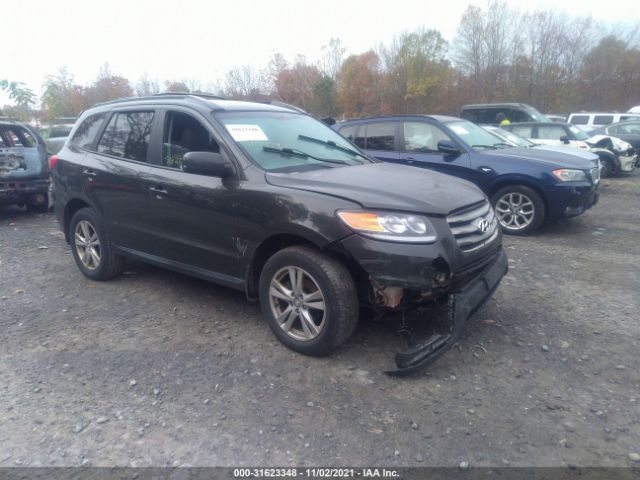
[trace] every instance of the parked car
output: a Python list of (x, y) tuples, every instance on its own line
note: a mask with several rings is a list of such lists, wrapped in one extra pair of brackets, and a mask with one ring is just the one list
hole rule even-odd
[(74, 123), (67, 123), (63, 124), (55, 124), (45, 129), (46, 140), (47, 149), (50, 154), (56, 154), (61, 149), (74, 126)]
[(599, 113), (581, 112), (579, 113), (571, 113), (568, 119), (568, 123), (575, 125), (582, 130), (587, 132), (610, 124), (630, 120), (640, 120), (640, 114), (618, 113)]
[(503, 128), (529, 140), (535, 143), (549, 145), (560, 146), (564, 145), (579, 149), (588, 150), (598, 155), (602, 163), (602, 176), (607, 176), (623, 172), (633, 171), (636, 163), (636, 155), (632, 146), (628, 143), (615, 137), (602, 135), (593, 136), (588, 134), (571, 124), (563, 124), (552, 122), (544, 123), (531, 122), (512, 125), (508, 125)]
[(439, 357), (459, 339), (467, 317), (491, 295), (508, 268), (494, 212), (480, 189), (466, 181), (417, 168), (393, 166), (370, 158), (320, 121), (293, 109), (256, 103), (229, 101), (207, 96), (174, 94), (130, 99), (103, 104), (84, 112), (60, 153), (52, 159), (56, 196), (55, 210), (79, 270), (90, 279), (103, 280), (121, 273), (125, 257), (131, 257), (244, 291), (249, 298), (259, 299), (264, 317), (281, 343), (302, 354), (324, 355), (347, 340), (355, 328), (360, 304), (378, 311), (401, 311), (448, 298), (452, 329), (396, 357), (398, 374), (410, 373)]
[(627, 113), (631, 113), (640, 114), (640, 105), (633, 107), (628, 110)]
[(17, 123), (10, 121), (1, 121), (0, 126), (0, 205), (14, 205), (25, 206), (30, 211), (45, 212), (48, 207), (48, 193), (49, 177), (48, 158), (44, 141), (32, 127), (27, 124)]
[(640, 155), (640, 120), (635, 121), (631, 120), (611, 124), (589, 132), (590, 135), (608, 135), (617, 137), (632, 145), (635, 151), (636, 155)]
[(572, 155), (549, 151), (514, 147), (475, 124), (460, 118), (431, 115), (427, 116), (397, 116), (372, 118), (342, 122), (334, 127), (344, 136), (373, 156), (385, 161), (422, 167), (466, 179), (478, 185), (489, 197), (504, 231), (511, 234), (528, 234), (540, 227), (546, 218), (560, 218), (580, 215), (598, 201), (599, 167), (597, 160), (588, 160)]
[(563, 115), (549, 114), (545, 114), (546, 118), (550, 121), (563, 123), (567, 122), (567, 117)]
[(486, 125), (488, 126), (483, 126), (484, 129), (495, 135), (508, 144), (515, 147), (533, 148), (552, 151), (578, 156), (588, 161), (598, 160), (599, 156), (590, 150), (583, 150), (565, 146), (537, 144), (510, 131), (500, 127), (492, 126)]
[(478, 124), (498, 125), (497, 115), (503, 113), (510, 122), (514, 123), (534, 121), (548, 121), (547, 117), (531, 106), (520, 103), (495, 103), (491, 104), (472, 104), (463, 106), (459, 116)]

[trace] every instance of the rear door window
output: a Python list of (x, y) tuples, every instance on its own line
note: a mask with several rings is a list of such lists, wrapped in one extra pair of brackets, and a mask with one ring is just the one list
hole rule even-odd
[(395, 150), (395, 123), (391, 122), (377, 122), (366, 125), (366, 137), (365, 148), (371, 150), (391, 151)]
[(613, 115), (595, 115), (594, 118), (593, 124), (596, 125), (605, 125), (609, 124), (613, 122)]
[(143, 162), (147, 162), (147, 155), (154, 115), (153, 111), (133, 112), (128, 111), (126, 112), (117, 112), (111, 118), (107, 127), (103, 133), (97, 148), (98, 152), (105, 154), (132, 160)]
[(360, 126), (358, 125), (349, 125), (339, 130), (339, 132), (342, 136), (346, 138), (352, 142), (355, 143), (356, 135), (358, 130)]
[(566, 131), (561, 126), (549, 125), (539, 125), (538, 128), (538, 132), (536, 138), (540, 139), (549, 140), (560, 140), (561, 136), (566, 136)]
[(569, 122), (575, 125), (587, 125), (589, 120), (589, 116), (587, 115), (572, 115)]
[(31, 133), (23, 127), (16, 125), (5, 127), (0, 127), (0, 146), (5, 147), (36, 147), (37, 142)]
[(524, 138), (532, 138), (532, 127), (530, 126), (516, 125), (511, 125), (510, 127), (510, 131), (511, 131), (517, 135)]
[(85, 149), (92, 149), (97, 135), (99, 132), (106, 118), (106, 113), (99, 113), (87, 117), (77, 128), (71, 140), (71, 143)]

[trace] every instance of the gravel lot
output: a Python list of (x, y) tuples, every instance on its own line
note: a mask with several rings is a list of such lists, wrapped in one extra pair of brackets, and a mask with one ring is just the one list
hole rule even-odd
[(534, 465), (639, 466), (640, 440), (640, 208), (640, 171), (628, 176), (603, 181), (601, 202), (581, 218), (550, 224), (532, 238), (504, 238), (512, 269), (491, 301), (474, 318), (460, 344), (422, 374), (406, 379), (389, 378), (383, 372), (402, 342), (388, 323), (361, 322), (351, 342), (327, 359), (301, 357), (280, 345), (260, 318), (258, 304), (248, 302), (241, 293), (139, 263), (129, 262), (125, 276), (98, 284), (85, 279), (76, 267), (53, 214), (31, 214), (14, 207), (0, 210), (0, 466), (85, 465), (103, 466), (224, 465), (456, 465), (467, 461), (473, 466)]

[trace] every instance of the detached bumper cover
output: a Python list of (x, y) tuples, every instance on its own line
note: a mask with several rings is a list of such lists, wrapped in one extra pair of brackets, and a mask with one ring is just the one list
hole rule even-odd
[(468, 319), (471, 315), (484, 305), (491, 296), (508, 270), (507, 254), (501, 249), (493, 263), (488, 266), (471, 282), (457, 291), (449, 295), (448, 304), (448, 314), (451, 325), (449, 333), (434, 335), (424, 342), (405, 352), (400, 352), (395, 355), (397, 370), (385, 372), (393, 376), (402, 376), (411, 374), (429, 365), (451, 348), (461, 337)]

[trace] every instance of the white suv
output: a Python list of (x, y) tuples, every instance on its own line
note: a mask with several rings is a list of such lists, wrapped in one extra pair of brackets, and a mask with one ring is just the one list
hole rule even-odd
[(568, 119), (568, 123), (575, 125), (583, 131), (590, 131), (612, 123), (630, 120), (640, 120), (640, 113), (597, 113), (582, 112), (578, 113), (572, 113)]

